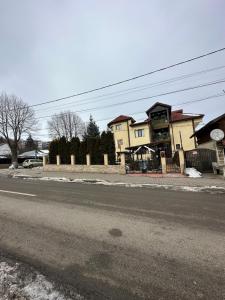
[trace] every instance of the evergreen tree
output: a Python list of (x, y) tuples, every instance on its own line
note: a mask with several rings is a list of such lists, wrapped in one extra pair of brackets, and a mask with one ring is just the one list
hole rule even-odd
[(28, 151), (37, 150), (38, 146), (37, 148), (37, 144), (33, 139), (30, 133), (25, 143), (25, 151)]
[(104, 163), (104, 159), (101, 151), (101, 139), (100, 137), (95, 139), (94, 150), (94, 156), (93, 154), (94, 158), (92, 159), (94, 159), (94, 163), (97, 164), (102, 164)]
[(70, 142), (70, 154), (71, 154), (75, 155), (75, 159), (77, 164), (80, 164), (81, 162), (80, 151), (80, 147), (81, 143), (78, 137), (73, 137)]
[(91, 158), (91, 164), (103, 164), (103, 154), (107, 153), (108, 155), (110, 165), (115, 163), (115, 147), (113, 135), (111, 131), (103, 131), (101, 135), (102, 136), (88, 137), (82, 141), (79, 140), (79, 138), (72, 138), (71, 142), (67, 141), (65, 137), (57, 140), (53, 140), (50, 144), (49, 149), (49, 157), (50, 163), (56, 163), (56, 154), (60, 155), (62, 164), (70, 164), (70, 155), (73, 154), (75, 155), (77, 164), (86, 164), (86, 153), (90, 154)]
[(60, 155), (62, 165), (63, 164), (70, 164), (70, 142), (67, 142), (66, 138), (64, 137), (63, 137), (59, 139), (58, 146), (58, 155)]
[[(96, 164), (100, 162), (99, 155), (100, 135), (100, 133), (99, 128), (91, 115), (90, 116), (89, 123), (88, 123), (85, 134), (83, 138), (83, 143), (82, 147), (83, 151), (84, 151), (84, 148), (86, 153), (90, 154), (92, 164)], [(85, 145), (86, 146), (86, 150), (85, 147)]]
[(85, 134), (84, 135), (84, 139), (89, 138), (95, 138), (100, 136), (100, 133), (99, 128), (93, 118), (91, 114), (90, 116), (89, 123), (88, 123)]
[(87, 153), (89, 153), (91, 158), (91, 164), (99, 164), (104, 161), (103, 160), (101, 156), (100, 145), (100, 137), (94, 137), (96, 138), (90, 137), (86, 139), (86, 145)]
[(87, 148), (87, 142), (88, 141), (84, 140), (80, 143), (79, 152), (80, 165), (81, 164), (86, 164), (86, 160)]
[(58, 153), (58, 142), (60, 141), (56, 140), (54, 140), (50, 143), (49, 148), (49, 163), (52, 164), (56, 164), (56, 156)]
[(112, 164), (116, 163), (115, 162), (115, 146), (113, 134), (112, 132), (108, 130), (109, 131), (103, 131), (101, 135), (101, 138), (100, 151), (102, 155), (102, 157), (104, 153), (108, 154), (109, 163)]

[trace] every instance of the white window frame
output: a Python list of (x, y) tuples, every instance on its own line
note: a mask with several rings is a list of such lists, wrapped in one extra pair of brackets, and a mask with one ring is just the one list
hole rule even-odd
[[(141, 129), (135, 129), (134, 134), (135, 132), (135, 138), (145, 137), (144, 136), (144, 129), (143, 128)], [(141, 132), (141, 135), (138, 134)]]
[(118, 131), (122, 130), (122, 124), (116, 124), (115, 126), (115, 130)]

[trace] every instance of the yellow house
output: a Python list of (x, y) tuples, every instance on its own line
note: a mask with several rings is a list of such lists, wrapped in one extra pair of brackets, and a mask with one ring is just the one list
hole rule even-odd
[(161, 151), (165, 151), (167, 157), (171, 157), (176, 150), (181, 149), (185, 151), (196, 148), (196, 140), (195, 136), (191, 136), (195, 133), (196, 126), (201, 122), (204, 115), (200, 114), (185, 114), (182, 109), (174, 111), (173, 112), (170, 105), (157, 102), (150, 108), (146, 111), (147, 119), (141, 122), (136, 122), (131, 116), (121, 115), (108, 123), (108, 127), (113, 131), (117, 157), (122, 153), (134, 153), (141, 146), (146, 147), (146, 149), (152, 149), (157, 155)]

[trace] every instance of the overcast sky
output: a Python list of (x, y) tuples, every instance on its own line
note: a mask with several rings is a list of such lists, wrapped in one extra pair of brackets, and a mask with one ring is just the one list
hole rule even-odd
[[(189, 58), (214, 50), (225, 47), (225, 0), (172, 0), (106, 1), (44, 0), (40, 1), (24, 0), (1, 0), (0, 5), (0, 91), (15, 94), (31, 105), (37, 103), (65, 96), (97, 87), (137, 75)], [(65, 100), (54, 104), (36, 107), (37, 117), (49, 116), (59, 111), (69, 109), (75, 111), (97, 108), (79, 115), (87, 122), (90, 112), (96, 120), (116, 117), (121, 114), (132, 115), (136, 120), (145, 119), (145, 112), (154, 102), (159, 101), (172, 105), (174, 109), (183, 107), (184, 111), (190, 113), (205, 113), (204, 123), (225, 112), (225, 96), (205, 101), (187, 105), (175, 106), (182, 102), (204, 98), (222, 92), (225, 87), (225, 83), (161, 97), (153, 98), (124, 105), (101, 109), (104, 105), (147, 97), (220, 79), (225, 79), (225, 51), (206, 58), (125, 84), (99, 92), (80, 97)], [(153, 87), (149, 85), (179, 76), (223, 66), (217, 70), (205, 72), (185, 79)], [(35, 136), (47, 140), (46, 118), (41, 118), (40, 123), (40, 130)], [(146, 89), (130, 90), (120, 94), (115, 93), (144, 85)], [(105, 128), (109, 120), (97, 122), (101, 129)], [(109, 93), (114, 93), (105, 97), (98, 97)]]

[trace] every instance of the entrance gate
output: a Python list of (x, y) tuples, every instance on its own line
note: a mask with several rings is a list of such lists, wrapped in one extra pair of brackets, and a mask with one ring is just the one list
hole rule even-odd
[(181, 171), (180, 166), (179, 153), (177, 152), (175, 152), (173, 157), (167, 157), (166, 160), (166, 167), (167, 173), (180, 173)]

